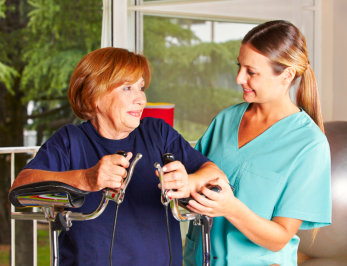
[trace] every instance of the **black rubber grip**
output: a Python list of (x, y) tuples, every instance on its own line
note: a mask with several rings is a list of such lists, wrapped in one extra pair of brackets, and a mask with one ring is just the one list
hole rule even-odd
[(162, 155), (163, 159), (163, 164), (166, 165), (168, 163), (175, 161), (175, 158), (173, 154), (171, 153), (166, 153)]
[(127, 152), (120, 150), (116, 152), (116, 154), (121, 155), (123, 155), (125, 158), (127, 156)]

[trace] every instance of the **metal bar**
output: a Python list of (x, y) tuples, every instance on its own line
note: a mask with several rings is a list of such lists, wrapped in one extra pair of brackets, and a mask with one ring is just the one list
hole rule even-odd
[(33, 153), (37, 152), (37, 150), (41, 147), (39, 146), (30, 146), (26, 147), (22, 146), (24, 147), (1, 147), (0, 150), (0, 154), (4, 154), (21, 153)]
[[(33, 220), (33, 266), (37, 266), (37, 220)], [(34, 212), (37, 208), (35, 208), (37, 207), (33, 208)]]
[[(41, 146), (30, 146), (26, 147), (22, 147), (0, 147), (0, 154), (10, 154), (11, 158), (10, 165), (10, 182), (12, 186), (15, 178), (15, 153), (33, 153), (33, 158)], [(12, 214), (15, 213), (15, 207), (11, 204), (10, 208), (11, 214), (10, 228), (11, 232), (11, 240), (10, 257), (11, 263), (10, 261), (11, 266), (15, 266), (16, 263), (15, 258), (15, 251), (16, 253), (15, 245), (16, 241), (15, 234), (16, 233), (15, 226), (16, 222)], [(33, 239), (34, 243), (33, 250), (33, 266), (37, 266), (37, 221), (33, 220), (33, 232), (34, 236)], [(45, 220), (43, 215), (43, 220)], [(16, 219), (21, 219), (20, 217)]]
[(111, 47), (114, 47), (114, 4), (113, 0), (111, 0)]
[[(15, 220), (13, 219), (11, 219), (11, 266), (15, 266)], [(11, 206), (11, 210), (13, 207), (14, 206)]]
[(50, 265), (53, 266), (58, 266), (59, 264), (59, 256), (58, 235), (59, 232), (53, 228), (52, 223), (54, 222), (50, 222), (49, 224), (50, 242), (50, 254), (51, 252), (50, 261)]
[[(13, 220), (11, 220), (11, 266), (15, 266), (15, 221)], [(14, 169), (15, 157), (14, 152), (11, 152), (11, 166), (10, 164), (11, 170), (11, 177), (10, 175), (11, 181), (11, 185), (13, 184), (14, 180)], [(11, 203), (11, 213), (15, 211), (15, 209), (13, 205)]]
[(47, 220), (44, 214), (45, 213), (39, 212), (12, 212), (11, 215), (11, 219), (18, 220), (41, 220), (45, 221)]
[[(135, 11), (135, 52), (143, 54), (143, 15), (141, 12)], [(141, 0), (135, 0), (135, 5), (142, 5), (143, 1)]]

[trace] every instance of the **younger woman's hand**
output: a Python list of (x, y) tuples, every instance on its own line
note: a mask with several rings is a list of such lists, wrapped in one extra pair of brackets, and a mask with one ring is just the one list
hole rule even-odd
[(202, 195), (196, 192), (191, 192), (191, 196), (195, 199), (194, 200), (190, 200), (188, 206), (187, 204), (188, 209), (194, 212), (212, 217), (222, 216), (226, 216), (232, 208), (235, 197), (232, 189), (229, 183), (225, 179), (219, 178), (209, 181), (209, 185), (214, 186), (218, 186), (221, 188), (220, 192), (216, 192), (211, 190), (205, 186), (201, 188), (200, 192), (204, 195)]

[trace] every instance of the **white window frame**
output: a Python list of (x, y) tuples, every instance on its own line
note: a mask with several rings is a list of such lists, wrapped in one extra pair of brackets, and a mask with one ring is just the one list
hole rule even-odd
[(140, 52), (143, 50), (143, 34), (142, 15), (151, 15), (169, 17), (177, 17), (199, 19), (251, 23), (277, 19), (287, 20), (295, 24), (305, 34), (311, 64), (315, 72), (317, 78), (318, 88), (321, 88), (321, 58), (322, 54), (321, 47), (322, 40), (321, 25), (322, 0), (215, 0), (195, 0), (187, 1), (177, 0), (144, 2), (141, 0), (103, 0), (106, 1), (113, 1), (113, 29), (114, 43), (108, 46), (122, 47), (133, 51)]

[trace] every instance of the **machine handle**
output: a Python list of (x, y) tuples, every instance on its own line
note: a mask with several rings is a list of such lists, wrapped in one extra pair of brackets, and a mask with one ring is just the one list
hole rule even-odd
[[(135, 167), (138, 161), (142, 158), (142, 154), (141, 153), (137, 153), (134, 159), (130, 165), (128, 171), (127, 175), (124, 179), (123, 182), (124, 186), (118, 190), (117, 191), (112, 189), (108, 188), (104, 190), (104, 194), (106, 198), (114, 201), (118, 204), (122, 203), (124, 199), (126, 189), (131, 180), (134, 170)], [(119, 151), (115, 153), (121, 155), (125, 157), (127, 156), (127, 152), (123, 151)]]

